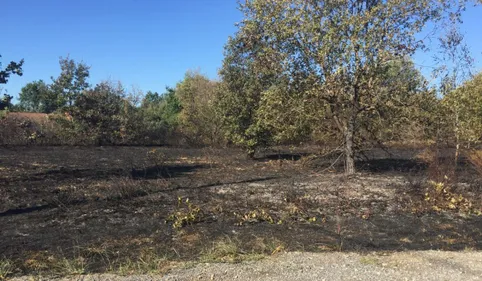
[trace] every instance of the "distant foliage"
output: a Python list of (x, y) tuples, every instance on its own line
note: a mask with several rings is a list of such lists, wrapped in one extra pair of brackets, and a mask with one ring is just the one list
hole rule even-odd
[(108, 82), (102, 82), (94, 87), (94, 89), (86, 91), (77, 97), (73, 106), (69, 112), (73, 120), (80, 125), (82, 135), (89, 139), (94, 143), (100, 145), (116, 144), (121, 140), (126, 129), (122, 127), (121, 116), (125, 107), (127, 102), (124, 101), (125, 91), (121, 84), (116, 84)]
[(180, 104), (175, 94), (175, 90), (168, 87), (165, 93), (161, 94), (150, 92), (147, 93), (144, 98), (139, 109), (140, 114), (142, 115), (143, 125), (145, 129), (144, 134), (144, 138), (147, 143), (163, 144), (165, 141), (173, 136), (178, 127), (178, 116), (181, 110)]
[[(479, 143), (482, 137), (482, 73), (480, 73), (464, 83), (458, 88), (456, 90), (452, 91), (443, 98), (442, 103), (446, 112), (446, 116), (453, 122), (446, 122), (449, 128), (451, 128), (456, 125), (458, 126), (457, 131), (461, 142), (468, 146)], [(455, 125), (453, 118), (457, 113), (458, 123)]]
[(61, 102), (58, 95), (52, 90), (51, 86), (47, 84), (42, 80), (31, 82), (24, 86), (21, 90), (19, 97), (20, 102), (18, 107), (25, 111), (32, 112), (51, 113), (55, 111), (61, 107)]
[(82, 93), (83, 91), (87, 90), (90, 86), (87, 81), (90, 75), (90, 68), (84, 62), (78, 63), (68, 57), (64, 58), (61, 57), (59, 60), (61, 70), (61, 74), (56, 78), (51, 77), (53, 82), (51, 88), (58, 97), (60, 105), (65, 105), (72, 106), (76, 100)]
[(13, 97), (7, 94), (4, 94), (2, 98), (0, 100), (0, 110), (6, 110), (12, 107), (12, 105), (11, 101), (13, 98)]
[(218, 83), (211, 80), (205, 76), (197, 72), (192, 72), (188, 71), (183, 80), (177, 84), (175, 94), (180, 103), (179, 124), (180, 131), (187, 140), (188, 144), (199, 145), (215, 145), (223, 142), (223, 138), (220, 119), (215, 109), (215, 101), (217, 97), (217, 91)]
[(73, 106), (78, 97), (85, 91), (89, 89), (90, 85), (87, 81), (90, 75), (89, 68), (85, 63), (76, 63), (73, 59), (61, 57), (59, 61), (61, 72), (57, 78), (52, 78), (52, 83), (48, 84), (41, 80), (28, 83), (21, 90), (19, 97), (20, 102), (17, 108), (22, 111), (47, 113), (51, 113), (61, 109), (67, 106)]

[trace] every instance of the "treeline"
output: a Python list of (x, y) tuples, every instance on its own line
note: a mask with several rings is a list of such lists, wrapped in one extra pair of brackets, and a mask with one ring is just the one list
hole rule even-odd
[[(398, 1), (340, 1), (330, 2), (291, 0), (251, 0), (239, 5), (244, 16), (235, 35), (228, 40), (219, 81), (214, 81), (199, 73), (190, 72), (174, 87), (161, 94), (149, 92), (144, 95), (138, 91), (127, 91), (120, 83), (104, 82), (94, 86), (88, 85), (89, 68), (68, 58), (60, 60), (61, 74), (49, 84), (39, 81), (30, 83), (21, 90), (19, 104), (11, 107), (15, 110), (56, 113), (65, 140), (95, 144), (163, 144), (168, 143), (204, 146), (234, 145), (244, 147), (249, 156), (253, 156), (259, 147), (281, 144), (317, 143), (340, 149), (345, 154), (345, 167), (348, 174), (354, 173), (355, 152), (359, 149), (373, 144), (402, 143), (445, 143), (459, 148), (479, 143), (482, 133), (482, 74), (471, 76), (471, 59), (458, 28), (461, 14), (469, 1), (440, 1), (436, 0)], [(417, 37), (426, 26), (441, 26), (446, 31), (438, 38), (441, 57), (437, 58), (438, 66), (435, 72), (438, 83), (429, 83), (410, 59), (416, 52), (426, 50), (425, 42)]]
[[(19, 103), (11, 104), (11, 96), (5, 96), (5, 107), (10, 112), (22, 112), (45, 113), (49, 121), (28, 118), (29, 114), (25, 114), (18, 126), (32, 127), (28, 134), (21, 133), (29, 143), (83, 145), (160, 145), (167, 144), (197, 146), (212, 145), (222, 145), (224, 140), (219, 119), (214, 108), (214, 103), (217, 95), (218, 83), (197, 72), (187, 72), (184, 78), (173, 88), (167, 87), (164, 93), (150, 92), (145, 93), (135, 88), (129, 90), (119, 81), (103, 81), (95, 85), (89, 85), (90, 68), (83, 62), (78, 63), (69, 58), (60, 58), (61, 74), (49, 84), (41, 80), (28, 83), (22, 88), (19, 97)], [(4, 138), (15, 133), (14, 125), (5, 118), (3, 132)], [(31, 122), (26, 126), (24, 121)]]

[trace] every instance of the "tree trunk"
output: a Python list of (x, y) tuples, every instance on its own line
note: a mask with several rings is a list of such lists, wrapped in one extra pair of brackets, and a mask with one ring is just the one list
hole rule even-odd
[(454, 165), (455, 169), (457, 168), (460, 151), (460, 143), (459, 124), (459, 114), (458, 109), (456, 109), (455, 116), (455, 127), (454, 129), (456, 141), (456, 148), (454, 158)]
[(347, 127), (344, 133), (345, 135), (345, 174), (348, 175), (353, 175), (355, 172), (355, 163), (353, 145), (353, 141), (355, 125), (355, 116), (352, 116), (348, 121)]
[(355, 156), (353, 147), (354, 143), (355, 127), (355, 123), (358, 115), (359, 105), (359, 90), (356, 80), (354, 86), (353, 96), (350, 115), (349, 115), (344, 134), (345, 140), (345, 175), (352, 175), (356, 173), (355, 166)]

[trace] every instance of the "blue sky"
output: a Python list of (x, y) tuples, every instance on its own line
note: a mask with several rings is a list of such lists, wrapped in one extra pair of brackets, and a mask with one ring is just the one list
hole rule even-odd
[(125, 86), (136, 85), (143, 90), (164, 91), (165, 86), (174, 86), (184, 75), (188, 69), (197, 69), (215, 79), (223, 57), (223, 47), (227, 40), (236, 30), (234, 24), (242, 18), (237, 8), (236, 0), (84, 0), (80, 1), (60, 0), (1, 0), (1, 21), (7, 23), (2, 30), (0, 48), (1, 60), (4, 65), (11, 60), (25, 59), (24, 72), (23, 77), (12, 77), (5, 87), (10, 95), (16, 96), (22, 86), (31, 81), (41, 79), (50, 82), (50, 76), (57, 76), (60, 72), (58, 63), (59, 57), (68, 55), (77, 61), (83, 61), (91, 66), (91, 83), (94, 84), (104, 79), (121, 80)]
[[(215, 79), (223, 57), (223, 47), (228, 37), (236, 31), (235, 23), (241, 20), (241, 15), (237, 8), (236, 0), (84, 0), (80, 1), (60, 0), (1, 0), (1, 20), (6, 24), (2, 30), (0, 47), (1, 61), (5, 64), (12, 60), (25, 59), (24, 76), (11, 78), (8, 84), (3, 86), (9, 94), (16, 97), (22, 86), (29, 82), (40, 79), (50, 82), (50, 77), (59, 75), (58, 60), (60, 56), (69, 56), (77, 61), (83, 61), (91, 66), (91, 83), (94, 84), (105, 79), (120, 80), (128, 87), (134, 85), (145, 91), (150, 90), (162, 92), (166, 86), (174, 86), (184, 75), (188, 69), (197, 69)], [(482, 7), (470, 8), (464, 15), (464, 24), (462, 28), (476, 61), (476, 67), (479, 71), (482, 67)], [(417, 63), (421, 65), (433, 65), (431, 54), (420, 54), (415, 57)], [(430, 72), (425, 68), (424, 73)]]

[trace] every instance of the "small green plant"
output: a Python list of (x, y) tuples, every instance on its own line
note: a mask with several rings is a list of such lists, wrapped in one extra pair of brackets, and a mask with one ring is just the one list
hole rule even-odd
[[(277, 223), (278, 224), (282, 224), (286, 222), (301, 222), (314, 223), (318, 221), (317, 217), (312, 215), (312, 214), (307, 213), (297, 206), (297, 204), (292, 203), (288, 203), (287, 206), (286, 210), (282, 213), (282, 217), (281, 218)], [(322, 217), (320, 222), (326, 222), (326, 218)]]
[(167, 223), (171, 222), (175, 229), (179, 229), (187, 225), (190, 225), (194, 223), (202, 221), (204, 214), (200, 208), (200, 207), (190, 202), (189, 198), (183, 199), (182, 197), (178, 197), (178, 203), (176, 211), (175, 211), (167, 217), (166, 222)]
[(271, 224), (275, 224), (275, 221), (271, 215), (267, 212), (264, 210), (258, 211), (260, 210), (254, 210), (246, 213), (240, 216), (236, 214), (239, 218), (239, 223), (238, 221), (237, 225), (242, 225), (246, 223), (267, 222)]
[(6, 280), (8, 276), (12, 274), (14, 269), (13, 264), (11, 261), (7, 260), (0, 260), (0, 280)]

